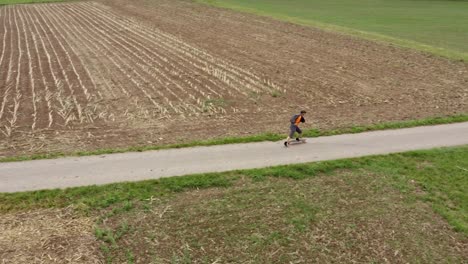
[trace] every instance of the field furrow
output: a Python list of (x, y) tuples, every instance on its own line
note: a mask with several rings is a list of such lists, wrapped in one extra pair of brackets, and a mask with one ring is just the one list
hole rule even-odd
[[(21, 35), (20, 20), (16, 9), (12, 10), (14, 24), (14, 28), (16, 32), (16, 42), (12, 49), (11, 54), (15, 53), (16, 57), (13, 57), (11, 64), (12, 68), (11, 70), (12, 74), (11, 80), (13, 84), (14, 89), (12, 94), (13, 100), (7, 105), (6, 110), (11, 115), (6, 120), (4, 127), (3, 133), (8, 137), (12, 136), (12, 134), (18, 127), (18, 115), (22, 115), (18, 111), (20, 108), (22, 101), (22, 96), (20, 82), (21, 78), (22, 64), (22, 60), (24, 48), (22, 48), (23, 42)], [(7, 85), (10, 80), (7, 76)]]
[[(84, 25), (84, 28), (89, 29), (84, 34), (91, 34), (91, 39), (100, 44), (102, 48), (107, 49), (109, 53), (114, 54), (118, 51), (119, 56), (109, 58), (114, 61), (114, 65), (133, 82), (135, 86), (141, 90), (145, 96), (156, 108), (160, 108), (159, 102), (156, 102), (156, 97), (154, 93), (158, 93), (164, 85), (164, 83), (157, 79), (153, 78), (153, 74), (150, 72), (155, 70), (141, 58), (141, 55), (134, 50), (129, 48), (130, 44), (116, 34), (112, 34), (110, 32), (100, 28), (99, 25), (90, 20), (90, 17), (82, 16), (76, 12), (74, 17), (70, 17), (71, 20)], [(158, 81), (161, 86), (159, 88), (155, 86), (154, 80)], [(167, 94), (159, 94), (160, 97), (167, 98)], [(137, 70), (130, 65), (138, 66)], [(128, 74), (130, 73), (137, 78), (134, 78)], [(172, 93), (176, 98), (179, 95)], [(181, 110), (174, 109), (177, 113)], [(106, 37), (106, 35), (110, 35), (110, 37)], [(180, 99), (181, 103), (184, 102)], [(168, 101), (169, 99), (164, 100)]]
[[(45, 26), (51, 33), (54, 37), (54, 40), (56, 45), (61, 54), (58, 61), (64, 77), (66, 83), (69, 89), (70, 94), (73, 95), (76, 104), (77, 120), (81, 123), (85, 122), (87, 106), (89, 102), (91, 96), (86, 88), (83, 84), (81, 80), (80, 76), (75, 67), (69, 51), (67, 48), (67, 44), (62, 35), (64, 32), (57, 31), (53, 22), (52, 24), (45, 14), (40, 16)], [(40, 5), (36, 8), (40, 10), (42, 7)], [(66, 120), (67, 124), (70, 121)]]
[[(125, 34), (111, 27), (106, 26), (107, 23), (99, 23), (93, 20), (93, 22), (97, 29), (102, 24), (103, 29), (99, 29), (101, 33), (105, 32), (113, 37), (107, 39), (120, 47), (133, 58), (134, 63), (139, 66), (142, 71), (147, 75), (147, 78), (153, 78), (159, 82), (158, 87), (151, 86), (156, 93), (164, 89), (168, 92), (170, 97), (165, 97), (168, 95), (164, 95), (165, 98), (168, 98), (168, 102), (172, 102), (182, 106), (190, 102), (185, 102), (179, 94), (187, 96), (192, 99), (192, 103), (197, 101), (196, 95), (189, 93), (186, 88), (182, 86), (183, 84), (177, 81), (176, 78), (169, 76), (170, 72), (166, 65), (162, 65), (161, 62), (157, 61), (152, 57), (146, 53), (144, 47), (137, 41), (132, 41), (132, 38)], [(90, 19), (85, 14), (83, 19)], [(196, 107), (189, 107), (195, 111), (196, 111)], [(171, 89), (175, 87), (178, 90)]]
[[(156, 46), (159, 48), (154, 51), (164, 52), (169, 59), (163, 58), (170, 66), (173, 61), (181, 60), (180, 64), (186, 66), (182, 66), (182, 70), (185, 67), (189, 67), (190, 69), (186, 75), (189, 76), (197, 75), (197, 79), (202, 79), (206, 76), (210, 76), (207, 83), (210, 84), (214, 84), (213, 89), (208, 85), (201, 86), (208, 90), (200, 92), (204, 94), (210, 94), (213, 90), (222, 91), (228, 89), (232, 89), (232, 85), (236, 84), (236, 80), (232, 80), (221, 70), (214, 68), (207, 71), (205, 66), (201, 66), (201, 64), (206, 64), (206, 62), (196, 63), (197, 59), (190, 59), (195, 57), (190, 55), (190, 54), (177, 49), (172, 48), (173, 44), (162, 44), (161, 38), (149, 38), (146, 36), (151, 35), (150, 31), (144, 33), (137, 33), (141, 31), (137, 26), (129, 27), (124, 24), (120, 24), (117, 28), (121, 29), (126, 27), (128, 30), (127, 34), (134, 34), (138, 35), (133, 39), (141, 39), (149, 42), (145, 46), (150, 47)], [(186, 80), (189, 87), (193, 90), (197, 90), (196, 84), (190, 80)], [(213, 82), (214, 77), (211, 74), (219, 77), (218, 81), (222, 80), (226, 83), (217, 83)], [(224, 93), (224, 98), (220, 101), (233, 95), (229, 90), (227, 93)], [(253, 87), (249, 84), (241, 83), (240, 87)], [(113, 24), (112, 19), (109, 17), (106, 24)], [(239, 90), (245, 96), (249, 95), (243, 90)], [(103, 13), (99, 18), (105, 18), (107, 14)], [(250, 92), (259, 92), (258, 89)], [(198, 103), (205, 104), (202, 102), (198, 99)], [(233, 89), (237, 89), (235, 85)], [(120, 21), (125, 19), (119, 19)], [(222, 107), (220, 111), (223, 111)], [(199, 72), (194, 72), (195, 70)]]
[[(136, 99), (136, 101), (132, 99), (133, 93), (129, 88), (135, 85), (126, 75), (124, 71), (120, 71), (120, 66), (115, 64), (115, 62), (110, 58), (112, 51), (104, 46), (97, 45), (94, 36), (89, 36), (86, 32), (90, 29), (78, 23), (67, 23), (63, 25), (66, 27), (65, 31), (75, 46), (80, 46), (84, 47), (86, 51), (83, 55), (83, 60), (87, 61), (88, 66), (92, 68), (95, 78), (99, 80), (102, 85), (98, 85), (98, 88), (105, 98), (105, 103), (108, 102), (107, 106), (110, 109), (107, 117), (113, 121), (122, 119), (132, 118), (148, 111), (147, 109), (143, 109)], [(52, 9), (53, 13), (48, 13), (49, 17), (57, 23), (67, 15), (62, 12), (64, 10), (60, 9)], [(56, 17), (58, 13), (62, 17)], [(115, 99), (119, 103), (113, 103)]]
[[(105, 88), (101, 87), (96, 87), (104, 90), (97, 92), (104, 93), (104, 97), (110, 95), (110, 99), (117, 99), (121, 97), (126, 97), (128, 98), (132, 96), (126, 87), (131, 83), (125, 81), (128, 80), (120, 75), (114, 74), (107, 65), (110, 63), (104, 55), (108, 55), (105, 50), (94, 44), (96, 40), (94, 39), (89, 39), (87, 35), (79, 35), (89, 29), (78, 23), (66, 23), (62, 26), (67, 27), (64, 31), (67, 35), (69, 39), (76, 47), (79, 46), (86, 48), (86, 52), (82, 57), (83, 60), (87, 61), (88, 67), (93, 67), (98, 72), (97, 76), (102, 77), (110, 76), (112, 78), (103, 78), (102, 82), (105, 84)], [(55, 23), (59, 23), (61, 19), (68, 18), (68, 15), (63, 12), (63, 8), (54, 8), (54, 6), (50, 6), (45, 12)], [(55, 16), (58, 14), (62, 15), (59, 17)], [(54, 12), (50, 12), (51, 9)]]
[(7, 43), (6, 41), (7, 39), (8, 27), (8, 9), (4, 8), (2, 9), (0, 9), (0, 19), (2, 22), (3, 27), (0, 27), (2, 29), (0, 32), (1, 35), (3, 36), (1, 41), (2, 47), (0, 55), (0, 69), (3, 62), (3, 60), (5, 55), (5, 51)]
[(44, 40), (37, 27), (30, 13), (30, 9), (25, 9), (25, 21), (28, 26), (28, 31), (32, 35), (34, 47), (34, 56), (33, 60), (37, 63), (35, 67), (39, 69), (37, 78), (41, 80), (38, 83), (38, 88), (33, 90), (37, 91), (37, 100), (39, 103), (39, 107), (42, 108), (39, 112), (44, 117), (38, 123), (39, 128), (49, 128), (53, 125), (55, 117), (57, 119), (57, 114), (55, 111), (55, 106), (53, 102), (53, 94), (54, 86), (50, 81), (53, 77), (50, 71), (46, 70), (50, 68), (51, 60), (49, 52), (45, 48)]
[(69, 69), (71, 67), (72, 77), (75, 81), (75, 85), (73, 87), (79, 90), (81, 89), (86, 99), (82, 106), (83, 113), (80, 118), (79, 123), (93, 123), (107, 116), (107, 112), (105, 111), (105, 107), (103, 107), (98, 103), (102, 99), (102, 95), (96, 87), (95, 81), (92, 78), (89, 71), (81, 58), (77, 55), (76, 48), (70, 44), (66, 37), (67, 31), (63, 29), (63, 23), (57, 23), (56, 21), (52, 21), (50, 17), (50, 13), (47, 13), (47, 9), (43, 6), (40, 6), (43, 17), (47, 17), (47, 25), (55, 32), (57, 37), (60, 38), (61, 45), (67, 56), (69, 64)]
[(107, 18), (107, 20), (120, 25), (119, 28), (126, 26), (132, 34), (138, 34), (141, 39), (150, 39), (150, 41), (164, 50), (169, 52), (173, 51), (171, 55), (178, 57), (182, 57), (187, 60), (185, 63), (204, 72), (204, 75), (215, 77), (229, 87), (244, 93), (245, 96), (247, 92), (255, 92), (280, 90), (268, 79), (263, 79), (239, 68), (229, 64), (220, 59), (216, 59), (212, 56), (205, 52), (189, 45), (168, 34), (155, 29), (139, 25), (136, 21), (126, 18), (121, 18), (116, 14), (106, 10), (96, 7), (96, 4), (87, 3), (86, 5), (94, 6), (95, 12), (101, 13), (100, 18)]
[[(25, 108), (22, 114), (25, 115), (26, 122), (30, 121), (30, 123), (26, 125), (31, 127), (34, 132), (37, 125), (38, 116), (37, 103), (37, 98), (35, 89), (35, 76), (33, 70), (33, 63), (35, 68), (37, 62), (31, 54), (32, 47), (33, 43), (32, 36), (30, 28), (26, 26), (25, 22), (24, 9), (22, 6), (19, 6), (18, 11), (18, 15), (21, 20), (21, 25), (24, 36), (26, 46), (27, 64), (28, 62), (27, 73), (29, 84), (30, 85), (23, 88), (24, 91), (23, 96), (26, 106), (29, 105), (28, 101), (30, 101), (32, 106), (32, 111), (28, 111), (30, 107)], [(32, 116), (32, 121), (28, 120), (28, 116)], [(28, 87), (30, 88), (30, 90), (24, 89)], [(30, 114), (28, 113), (33, 112)]]
[[(72, 32), (84, 43), (90, 46), (93, 50), (106, 55), (105, 58), (99, 58), (104, 61), (101, 65), (104, 69), (99, 72), (105, 72), (106, 75), (101, 77), (102, 78), (112, 80), (115, 85), (121, 88), (123, 93), (127, 98), (131, 99), (135, 96), (134, 100), (130, 100), (130, 104), (134, 107), (122, 109), (124, 115), (128, 115), (132, 116), (135, 112), (144, 113), (148, 111), (145, 106), (138, 102), (138, 93), (135, 94), (135, 89), (126, 90), (125, 85), (129, 88), (139, 86), (140, 82), (136, 81), (133, 77), (129, 75), (127, 70), (121, 65), (129, 65), (129, 61), (122, 61), (112, 48), (98, 41), (101, 36), (97, 33), (91, 33), (88, 26), (78, 22), (74, 23), (67, 23), (72, 30), (68, 30), (68, 32)], [(50, 13), (50, 17), (60, 21), (67, 18), (70, 21), (75, 21), (70, 17), (65, 15), (65, 13), (55, 9), (54, 12)], [(162, 112), (166, 112), (166, 109), (158, 109)], [(122, 113), (111, 113), (111, 115), (118, 115)], [(116, 75), (115, 72), (121, 72)], [(143, 91), (143, 96), (146, 96)]]
[(71, 68), (66, 51), (55, 33), (51, 28), (44, 16), (36, 9), (34, 14), (36, 17), (42, 33), (47, 41), (48, 45), (46, 49), (50, 50), (53, 57), (51, 61), (52, 63), (52, 71), (54, 76), (54, 84), (57, 90), (53, 97), (59, 104), (57, 111), (61, 119), (60, 124), (66, 126), (72, 122), (81, 122), (84, 120), (83, 109), (87, 102), (85, 94), (80, 94), (79, 82), (72, 78), (76, 75)]
[[(105, 13), (100, 13), (103, 14), (98, 17), (104, 23), (119, 31), (125, 28), (125, 33), (130, 36), (129, 41), (142, 48), (146, 55), (148, 57), (162, 69), (172, 74), (179, 76), (183, 79), (184, 85), (194, 86), (196, 84), (207, 89), (207, 92), (199, 91), (203, 96), (210, 93), (220, 97), (222, 92), (230, 93), (230, 89), (226, 89), (225, 85), (217, 80), (210, 78), (197, 68), (191, 67), (191, 61), (181, 53), (168, 49), (166, 45), (162, 45), (160, 40), (147, 37), (147, 34), (143, 32), (140, 28), (134, 26), (130, 27), (127, 23), (123, 24), (116, 21), (114, 17), (112, 17)], [(89, 8), (82, 7), (85, 11), (92, 12), (99, 12), (99, 9)], [(163, 66), (160, 64), (166, 64)]]
[[(42, 17), (46, 18), (51, 23), (48, 23), (49, 27), (55, 32), (57, 37), (60, 39), (59, 43), (61, 47), (64, 51), (66, 55), (73, 74), (78, 83), (74, 87), (78, 86), (83, 92), (88, 102), (94, 99), (100, 99), (96, 91), (95, 83), (90, 76), (89, 72), (79, 56), (77, 56), (73, 45), (69, 45), (68, 40), (64, 36), (66, 33), (66, 31), (58, 28), (63, 26), (63, 23), (57, 23), (51, 22), (49, 17), (50, 16), (46, 15)], [(43, 14), (47, 13), (45, 11), (47, 10), (45, 6), (40, 6), (39, 4), (38, 8)], [(88, 88), (93, 90), (90, 91), (89, 92)]]
[[(116, 45), (117, 42), (101, 37), (105, 32), (94, 27), (90, 27), (90, 25), (75, 17), (68, 17), (69, 20), (81, 25), (81, 29), (84, 29), (79, 33), (87, 36), (94, 44), (98, 46), (108, 54), (107, 58), (111, 61), (116, 70), (117, 70), (129, 80), (130, 80), (134, 87), (138, 88), (136, 91), (142, 92), (135, 94), (136, 96), (143, 95), (141, 100), (147, 99), (152, 105), (158, 109), (162, 107), (153, 98), (152, 94), (147, 91), (147, 86), (153, 86), (149, 79), (147, 78), (133, 67), (135, 62), (131, 55), (126, 54), (119, 45)], [(79, 17), (82, 19), (90, 19), (88, 18)], [(136, 89), (132, 89), (133, 94)]]
[[(45, 38), (47, 43), (43, 50), (49, 51), (53, 56), (52, 60), (48, 59), (50, 70), (53, 76), (53, 85), (56, 89), (55, 93), (46, 90), (43, 97), (47, 102), (49, 108), (56, 102), (56, 111), (59, 117), (57, 121), (60, 120), (57, 124), (63, 126), (67, 126), (73, 123), (93, 123), (97, 120), (107, 116), (107, 112), (100, 108), (98, 102), (102, 98), (90, 73), (83, 61), (77, 54), (75, 46), (69, 44), (69, 40), (65, 37), (66, 31), (61, 28), (62, 22), (57, 23), (51, 21), (45, 13), (44, 6), (39, 5), (35, 6), (26, 6), (30, 12), (29, 16), (40, 22), (38, 24), (41, 32), (38, 35)], [(52, 126), (53, 120), (52, 111), (49, 111), (49, 118), (48, 127)], [(38, 30), (38, 26), (34, 25), (35, 29)], [(50, 56), (48, 52), (47, 56)]]
[(8, 99), (11, 93), (12, 85), (9, 81), (9, 78), (12, 65), (12, 45), (14, 37), (12, 32), (13, 26), (11, 20), (11, 9), (6, 7), (2, 9), (4, 15), (4, 19), (3, 21), (5, 29), (4, 35), (2, 53), (0, 63), (0, 87), (2, 88), (0, 91), (2, 98), (0, 105), (0, 129), (3, 129), (3, 117), (5, 113), (5, 107), (8, 102)]
[[(55, 28), (64, 33), (64, 39), (80, 63), (80, 65), (84, 68), (93, 88), (93, 92), (97, 93), (97, 97), (100, 99), (116, 99), (121, 94), (118, 94), (119, 90), (112, 86), (108, 80), (104, 79), (100, 79), (98, 84), (93, 80), (90, 72), (97, 71), (101, 71), (100, 67), (96, 67), (94, 63), (101, 63), (101, 61), (96, 60), (92, 60), (88, 57), (97, 57), (99, 51), (89, 46), (87, 42), (82, 41), (82, 37), (76, 34), (76, 28), (71, 28), (72, 25), (76, 27), (76, 24), (66, 23), (60, 23), (60, 19), (66, 18), (62, 16), (58, 18), (54, 16), (54, 12), (58, 13), (63, 9), (54, 9), (54, 6), (44, 7), (44, 8), (41, 12), (46, 15), (51, 20), (53, 25), (60, 25), (61, 29)], [(74, 47), (80, 47), (86, 50), (88, 56), (79, 56), (79, 51), (76, 51)], [(100, 73), (92, 77), (100, 77), (104, 74)], [(124, 91), (124, 95), (128, 95), (128, 92)], [(96, 95), (90, 95), (90, 96), (96, 97)], [(100, 87), (101, 83), (104, 87)]]

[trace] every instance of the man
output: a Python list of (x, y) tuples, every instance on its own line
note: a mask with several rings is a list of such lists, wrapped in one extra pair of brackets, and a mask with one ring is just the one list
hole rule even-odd
[(291, 123), (290, 128), (290, 132), (285, 142), (284, 143), (285, 147), (288, 147), (289, 144), (291, 139), (294, 137), (295, 132), (297, 132), (299, 134), (297, 138), (296, 137), (296, 141), (300, 141), (301, 140), (300, 138), (302, 134), (302, 130), (299, 128), (299, 124), (302, 123), (306, 122), (305, 121), (304, 114), (305, 116), (306, 112), (305, 110), (302, 110), (299, 115), (294, 115), (290, 120)]

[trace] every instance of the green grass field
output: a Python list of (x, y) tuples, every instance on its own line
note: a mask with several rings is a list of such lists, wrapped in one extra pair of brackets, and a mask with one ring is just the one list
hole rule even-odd
[(249, 12), (284, 20), (362, 36), (371, 39), (387, 41), (403, 46), (426, 51), (456, 59), (468, 60), (468, 1), (460, 0), (391, 0), (330, 0), (326, 1), (316, 0), (258, 0), (254, 1), (246, 0), (194, 0), (199, 2), (232, 9)]

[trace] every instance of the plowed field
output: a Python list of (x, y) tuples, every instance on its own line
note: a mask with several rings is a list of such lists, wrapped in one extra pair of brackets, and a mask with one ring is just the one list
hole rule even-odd
[(62, 151), (90, 150), (100, 148), (169, 143), (270, 131), (285, 132), (289, 116), (301, 109), (309, 110), (308, 123), (320, 128), (331, 128), (349, 125), (418, 118), (468, 112), (468, 65), (412, 51), (286, 23), (180, 1), (104, 1), (98, 2), (1, 6), (0, 12), (0, 156)]

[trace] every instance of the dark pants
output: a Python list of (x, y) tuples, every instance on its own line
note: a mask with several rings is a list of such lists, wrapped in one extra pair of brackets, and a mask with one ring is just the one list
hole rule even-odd
[(290, 127), (290, 132), (289, 137), (292, 138), (294, 137), (294, 133), (296, 132), (300, 134), (302, 134), (302, 130), (297, 126), (293, 124)]

